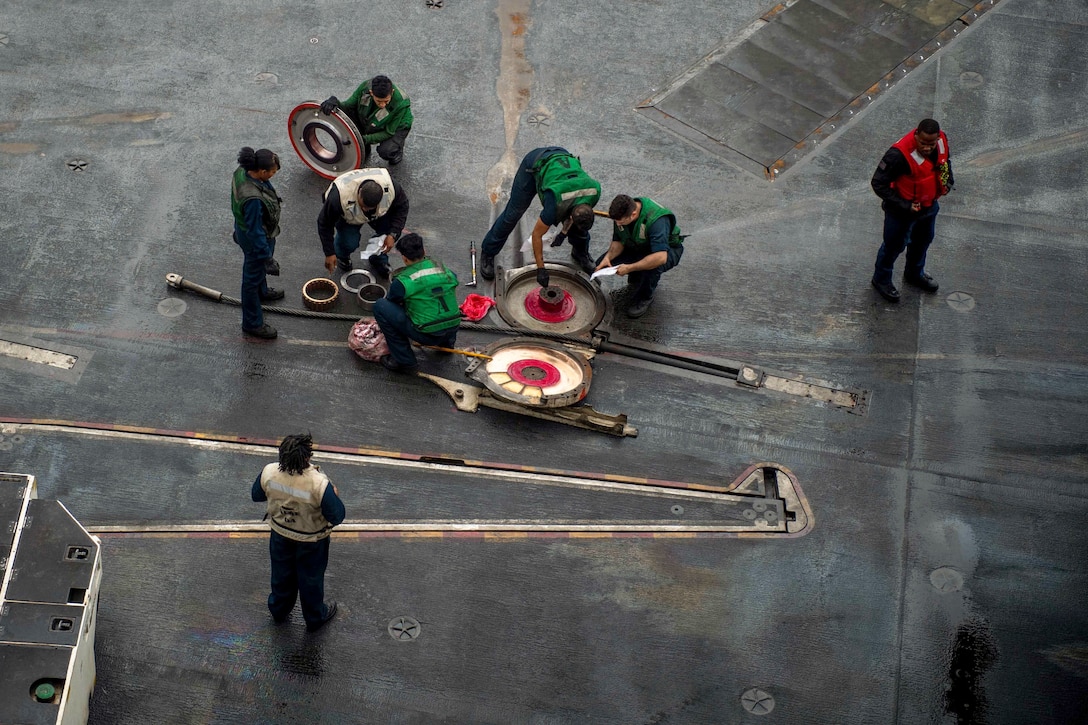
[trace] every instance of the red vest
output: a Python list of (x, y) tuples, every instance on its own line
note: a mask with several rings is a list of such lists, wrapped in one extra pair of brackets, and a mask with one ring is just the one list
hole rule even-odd
[(948, 142), (945, 133), (941, 130), (937, 143), (937, 166), (916, 150), (914, 138), (915, 132), (911, 131), (892, 146), (900, 150), (910, 166), (910, 173), (899, 177), (891, 183), (891, 188), (907, 201), (920, 203), (922, 207), (930, 207), (937, 198), (948, 193), (948, 187), (941, 181), (940, 166), (947, 164), (949, 156)]

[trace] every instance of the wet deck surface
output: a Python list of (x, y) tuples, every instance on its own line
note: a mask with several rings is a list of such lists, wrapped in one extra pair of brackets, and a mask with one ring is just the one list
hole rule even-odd
[[(0, 469), (36, 475), (42, 497), (60, 499), (88, 527), (259, 522), (248, 488), (281, 435), (306, 430), (334, 453), (322, 464), (344, 496), (350, 521), (535, 516), (558, 519), (648, 516), (647, 499), (548, 486), (548, 474), (725, 486), (754, 463), (775, 462), (795, 474), (815, 517), (804, 537), (648, 537), (595, 533), (518, 536), (346, 532), (334, 540), (326, 590), (343, 608), (324, 632), (307, 636), (300, 621), (275, 628), (264, 606), (269, 575), (265, 534), (103, 533), (104, 571), (97, 635), (98, 677), (91, 723), (195, 722), (612, 723), (1073, 722), (1087, 710), (1088, 617), (1083, 612), (1088, 413), (1088, 301), (1085, 297), (1088, 14), (1080, 0), (1006, 0), (770, 185), (635, 114), (633, 107), (771, 9), (757, 1), (620, 4), (560, 11), (528, 2), (407, 3), (393, 7), (200, 2), (174, 8), (15, 0), (0, 17), (0, 240), (0, 339), (76, 354), (82, 365), (71, 374), (5, 359), (0, 371)], [(236, 297), (242, 257), (229, 238), (228, 181), (239, 146), (271, 146), (285, 162), (274, 182), (286, 204), (278, 252), (289, 305), (300, 308), (302, 283), (324, 274), (314, 223), (325, 184), (291, 153), (285, 118), (299, 101), (348, 94), (364, 76), (385, 71), (412, 96), (417, 121), (396, 176), (413, 199), (409, 227), (424, 234), (430, 252), (468, 279), (468, 240), (483, 238), (491, 211), (485, 182), (511, 144), (515, 159), (536, 146), (566, 145), (612, 195), (647, 195), (674, 209), (688, 238), (683, 263), (665, 276), (651, 312), (636, 322), (617, 317), (614, 332), (688, 355), (722, 358), (872, 392), (865, 417), (809, 400), (605, 353), (597, 357), (588, 403), (605, 412), (627, 414), (639, 437), (619, 439), (491, 410), (460, 413), (437, 386), (357, 360), (344, 344), (350, 323), (274, 316), (281, 338), (268, 344), (241, 338), (238, 309), (167, 288), (171, 271)], [(882, 216), (867, 181), (884, 150), (926, 115), (939, 119), (951, 140), (957, 187), (943, 205), (928, 268), (942, 288), (930, 297), (908, 288), (895, 308), (868, 287)], [(530, 73), (495, 89), (504, 64), (501, 27), (519, 33)], [(492, 476), (386, 464), (427, 458), (472, 462)], [(457, 378), (463, 363), (421, 352), (423, 370)], [(421, 623), (417, 639), (396, 641), (388, 626), (403, 616)], [(749, 714), (752, 687), (774, 698), (769, 715)], [(526, 109), (508, 138), (503, 107)], [(475, 331), (458, 342), (484, 345), (495, 337)], [(599, 221), (591, 248), (600, 252), (608, 232)]]

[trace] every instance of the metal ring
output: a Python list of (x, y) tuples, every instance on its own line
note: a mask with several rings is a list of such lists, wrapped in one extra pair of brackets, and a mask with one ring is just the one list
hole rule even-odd
[[(305, 145), (310, 154), (324, 164), (337, 164), (344, 156), (344, 148), (337, 130), (331, 124), (318, 120), (312, 120), (304, 125), (301, 134), (301, 140)], [(334, 143), (334, 147), (330, 149), (317, 135), (318, 131), (323, 131)]]
[[(345, 273), (340, 280), (340, 285), (348, 294), (357, 295), (362, 287), (368, 284), (376, 283), (376, 279), (370, 271), (363, 269), (354, 269)], [(350, 280), (354, 276), (362, 276), (364, 279), (360, 281), (359, 285), (352, 284)]]
[(361, 166), (366, 146), (357, 128), (348, 116), (340, 109), (335, 109), (329, 114), (320, 113), (320, 103), (316, 101), (305, 101), (297, 106), (290, 112), (287, 124), (293, 148), (303, 162), (312, 170), (324, 178), (334, 179), (341, 174)]
[(384, 298), (387, 290), (381, 285), (373, 282), (368, 284), (363, 285), (357, 294), (357, 298), (362, 309), (368, 312), (372, 310), (377, 300)]
[(303, 286), (302, 291), (304, 304), (309, 309), (315, 311), (324, 311), (330, 308), (336, 301), (339, 295), (339, 287), (333, 280), (325, 278), (315, 278), (306, 282)]

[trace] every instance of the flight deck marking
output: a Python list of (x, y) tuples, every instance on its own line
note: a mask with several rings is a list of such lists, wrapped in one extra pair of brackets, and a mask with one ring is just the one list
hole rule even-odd
[[(409, 468), (456, 475), (470, 474), (488, 479), (540, 486), (579, 489), (663, 499), (661, 519), (616, 520), (580, 519), (472, 518), (348, 521), (336, 528), (343, 535), (421, 537), (461, 536), (505, 539), (555, 535), (573, 538), (582, 536), (790, 538), (806, 535), (814, 525), (814, 516), (793, 472), (771, 461), (752, 464), (728, 485), (715, 485), (522, 466), (447, 457), (424, 456), (362, 448), (315, 446), (315, 460)], [(279, 441), (116, 425), (37, 419), (0, 419), (0, 433), (9, 434), (53, 433), (203, 447), (274, 458)], [(253, 521), (210, 521), (185, 524), (127, 524), (88, 526), (92, 532), (105, 535), (235, 537), (267, 533), (266, 524)], [(676, 505), (670, 511), (667, 504), (679, 498), (691, 505), (729, 506), (720, 510), (726, 513), (739, 510), (740, 516), (710, 519), (689, 523), (676, 522)]]

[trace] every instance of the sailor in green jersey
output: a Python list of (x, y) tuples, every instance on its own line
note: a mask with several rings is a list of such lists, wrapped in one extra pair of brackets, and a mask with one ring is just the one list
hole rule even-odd
[(372, 145), (377, 144), (378, 155), (393, 167), (402, 161), (404, 143), (413, 123), (410, 99), (384, 75), (377, 75), (372, 79), (361, 84), (347, 100), (341, 101), (335, 96), (331, 96), (320, 105), (320, 111), (328, 115), (338, 108), (344, 111), (353, 121), (362, 135), (365, 146), (363, 160), (364, 167)]
[(537, 269), (537, 281), (543, 288), (549, 285), (549, 275), (544, 266), (542, 237), (550, 226), (562, 225), (572, 248), (571, 257), (587, 274), (593, 271), (594, 266), (588, 252), (590, 229), (594, 220), (593, 207), (600, 198), (600, 184), (581, 169), (580, 160), (561, 147), (542, 147), (529, 152), (523, 159), (513, 179), (507, 205), (497, 217), (481, 244), (481, 274), (487, 281), (495, 278), (495, 258), (536, 196), (543, 208), (531, 234), (533, 253)]
[(678, 264), (683, 253), (683, 240), (674, 213), (646, 197), (634, 198), (621, 194), (615, 197), (609, 206), (609, 216), (614, 222), (612, 242), (603, 256), (598, 260), (597, 270), (617, 265), (617, 276), (628, 276), (629, 298), (628, 317), (637, 318), (645, 314), (654, 300), (654, 295), (662, 274)]
[(421, 236), (414, 233), (403, 234), (396, 243), (396, 249), (402, 256), (405, 266), (395, 272), (387, 294), (374, 304), (374, 316), (386, 340), (391, 354), (383, 356), (379, 362), (387, 369), (400, 372), (413, 372), (419, 367), (409, 340), (414, 340), (422, 344), (451, 348), (455, 342), (461, 318), (455, 291), (458, 284), (456, 275), (439, 262), (427, 257)]

